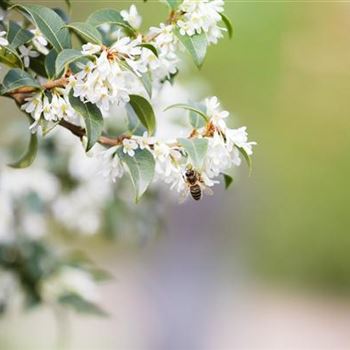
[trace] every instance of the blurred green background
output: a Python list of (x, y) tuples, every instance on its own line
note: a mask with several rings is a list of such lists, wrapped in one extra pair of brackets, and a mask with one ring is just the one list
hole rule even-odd
[[(235, 275), (233, 271), (238, 264), (245, 274), (256, 277), (264, 283), (268, 281), (289, 286), (301, 286), (322, 293), (326, 291), (346, 293), (350, 292), (350, 218), (349, 211), (350, 189), (348, 183), (350, 176), (349, 150), (350, 146), (349, 89), (350, 73), (350, 4), (338, 2), (285, 2), (225, 1), (227, 15), (232, 19), (235, 29), (234, 38), (230, 41), (227, 37), (210, 49), (204, 66), (200, 72), (191, 66), (191, 71), (181, 75), (180, 80), (189, 81), (204, 77), (210, 85), (211, 94), (218, 96), (227, 110), (233, 112), (232, 126), (247, 125), (250, 139), (258, 142), (253, 158), (254, 169), (251, 178), (243, 167), (237, 172), (234, 189), (219, 194), (199, 208), (189, 204), (171, 209), (168, 219), (170, 230), (180, 234), (170, 239), (171, 245), (179, 241), (201, 251), (201, 263), (206, 266), (206, 249), (214, 249), (215, 263), (222, 265), (228, 279)], [(76, 21), (85, 19), (92, 10), (103, 7), (124, 8), (135, 2), (144, 18), (144, 26), (160, 23), (166, 13), (166, 7), (157, 1), (150, 1), (146, 4), (140, 1), (72, 1), (72, 16)], [(146, 251), (123, 255), (120, 260), (138, 259), (141, 264), (163, 264), (162, 258), (150, 258), (172, 234), (165, 233), (165, 237)], [(184, 225), (190, 231), (195, 232), (192, 238), (182, 236), (180, 232)], [(212, 219), (211, 226), (202, 225), (199, 221)], [(50, 6), (58, 6), (58, 1), (41, 2)], [(200, 241), (209, 235), (210, 239), (201, 245)], [(176, 288), (186, 288), (184, 280)], [(124, 271), (126, 275), (132, 267), (125, 263), (129, 267)], [(7, 101), (6, 108), (13, 107)], [(118, 323), (124, 319), (118, 315)], [(184, 217), (184, 223), (177, 224)], [(216, 288), (226, 288), (219, 284)]]

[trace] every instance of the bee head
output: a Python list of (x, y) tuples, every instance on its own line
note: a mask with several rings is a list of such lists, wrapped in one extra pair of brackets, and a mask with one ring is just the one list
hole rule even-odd
[(195, 171), (192, 169), (187, 169), (185, 174), (187, 178), (188, 177), (193, 177), (195, 175)]

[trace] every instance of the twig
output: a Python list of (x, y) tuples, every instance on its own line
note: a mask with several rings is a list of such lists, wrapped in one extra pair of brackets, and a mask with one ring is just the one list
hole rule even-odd
[[(33, 87), (22, 87), (18, 89), (11, 92), (7, 94), (8, 96), (13, 98), (17, 103), (22, 104), (29, 95), (37, 91), (37, 88)], [(47, 90), (54, 89), (52, 88), (64, 87), (67, 85), (68, 81), (66, 76), (56, 80), (50, 80), (43, 84), (42, 85), (42, 89)]]
[[(61, 120), (59, 124), (61, 126), (65, 128), (71, 132), (73, 134), (81, 139), (86, 135), (86, 131), (85, 129), (81, 127), (71, 123), (65, 120)], [(107, 136), (100, 136), (98, 142), (103, 145), (110, 146), (114, 146), (122, 144), (123, 140), (126, 139), (130, 138), (130, 136), (124, 134), (114, 138)]]

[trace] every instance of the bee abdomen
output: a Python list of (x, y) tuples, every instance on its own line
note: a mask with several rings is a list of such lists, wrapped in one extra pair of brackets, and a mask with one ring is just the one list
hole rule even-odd
[(190, 191), (191, 194), (194, 200), (198, 200), (197, 201), (201, 199), (201, 189), (199, 185), (193, 185), (195, 186), (191, 186)]

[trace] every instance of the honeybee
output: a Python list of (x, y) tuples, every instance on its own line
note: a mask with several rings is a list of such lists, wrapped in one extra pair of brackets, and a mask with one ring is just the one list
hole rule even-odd
[(185, 197), (189, 192), (194, 200), (198, 201), (202, 198), (202, 194), (203, 192), (209, 195), (212, 195), (213, 193), (211, 189), (205, 186), (204, 182), (201, 176), (200, 172), (192, 168), (188, 168), (185, 173), (184, 176), (184, 180), (188, 188), (185, 194), (184, 193)]

